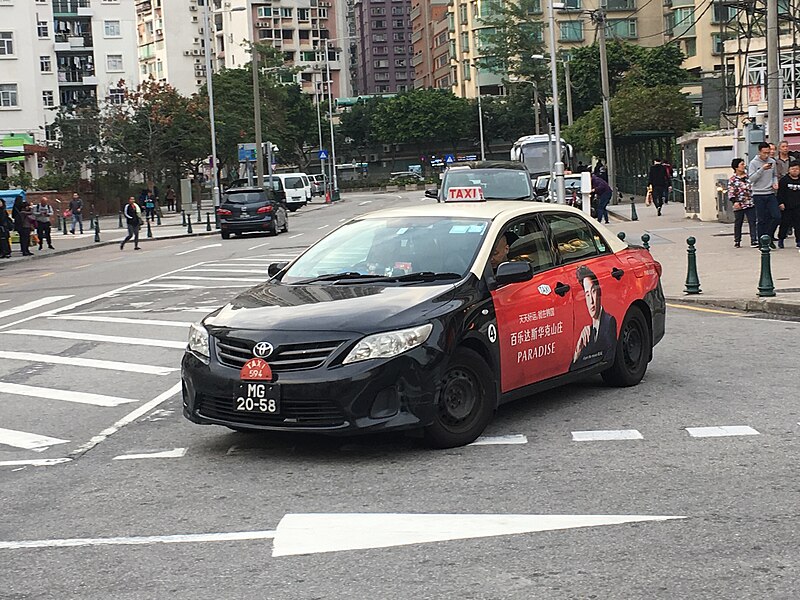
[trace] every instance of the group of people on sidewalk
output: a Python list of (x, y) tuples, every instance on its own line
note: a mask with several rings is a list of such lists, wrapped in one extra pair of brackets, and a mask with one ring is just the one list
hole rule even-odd
[(11, 232), (16, 231), (19, 238), (20, 248), (22, 256), (31, 256), (34, 254), (30, 251), (31, 241), (41, 251), (45, 242), (49, 250), (53, 249), (51, 233), (54, 211), (47, 196), (42, 196), (38, 203), (32, 205), (21, 196), (17, 196), (9, 214), (4, 200), (0, 198), (0, 258), (6, 259), (12, 257), (12, 252), (10, 242)]
[(777, 149), (764, 141), (758, 145), (758, 153), (748, 165), (743, 158), (733, 158), (731, 166), (734, 171), (728, 182), (728, 200), (733, 203), (734, 215), (734, 247), (741, 247), (743, 222), (747, 219), (751, 246), (758, 247), (760, 238), (765, 235), (769, 236), (771, 248), (784, 248), (786, 238), (794, 232), (796, 247), (800, 249), (800, 159), (790, 156), (788, 142), (782, 140)]

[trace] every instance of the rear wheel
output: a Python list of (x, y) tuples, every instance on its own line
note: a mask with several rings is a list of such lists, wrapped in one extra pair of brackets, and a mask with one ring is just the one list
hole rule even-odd
[(273, 218), (270, 223), (268, 230), (270, 234), (270, 235), (277, 236), (278, 234), (277, 219)]
[(288, 214), (285, 210), (284, 213), (284, 223), (282, 231), (287, 234), (289, 230), (288, 221)]
[(424, 434), (426, 442), (431, 446), (437, 448), (447, 448), (461, 446), (471, 443), (482, 433), (492, 417), (496, 401), (493, 373), (479, 354), (466, 348), (459, 348), (455, 352), (445, 373), (437, 399), (433, 424), (425, 428)]
[(224, 240), (226, 240), (230, 238), (230, 233), (228, 232), (223, 231), (222, 233), (221, 231), (221, 238)]
[(619, 387), (628, 387), (638, 384), (642, 379), (646, 371), (652, 346), (651, 335), (647, 321), (641, 309), (636, 306), (631, 306), (628, 311), (623, 322), (617, 342), (614, 362), (610, 368), (601, 373), (605, 382), (611, 385)]

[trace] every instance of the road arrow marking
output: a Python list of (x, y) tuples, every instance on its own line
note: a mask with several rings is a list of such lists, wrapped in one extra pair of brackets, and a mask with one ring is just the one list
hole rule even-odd
[(618, 515), (516, 515), (482, 514), (450, 515), (442, 514), (288, 514), (281, 520), (276, 530), (273, 552), (273, 557), (387, 547), (454, 540), (489, 537), (545, 531), (651, 521), (661, 521), (686, 518), (678, 516)]

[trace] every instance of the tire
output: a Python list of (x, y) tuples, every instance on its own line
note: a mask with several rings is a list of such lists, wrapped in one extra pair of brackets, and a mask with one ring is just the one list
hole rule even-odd
[(297, 211), (298, 209), (298, 207), (289, 207), (289, 211), (293, 213)]
[(221, 237), (223, 240), (227, 240), (230, 239), (230, 233), (228, 232), (221, 232)]
[(618, 387), (629, 387), (638, 384), (644, 376), (647, 368), (652, 347), (651, 332), (646, 319), (641, 309), (636, 306), (631, 306), (624, 319), (617, 342), (614, 362), (611, 367), (601, 373), (604, 380), (607, 384)]
[(277, 222), (274, 218), (270, 223), (269, 229), (268, 230), (269, 234), (273, 236), (278, 236), (278, 231)]
[(284, 221), (283, 230), (282, 228), (283, 233), (288, 233), (289, 229), (288, 220), (288, 213), (284, 212)]
[(492, 418), (496, 402), (496, 390), (493, 383), (495, 379), (494, 375), (480, 355), (468, 348), (457, 348), (445, 372), (436, 402), (434, 422), (423, 430), (426, 444), (435, 448), (449, 448), (461, 446), (471, 443), (482, 433)]

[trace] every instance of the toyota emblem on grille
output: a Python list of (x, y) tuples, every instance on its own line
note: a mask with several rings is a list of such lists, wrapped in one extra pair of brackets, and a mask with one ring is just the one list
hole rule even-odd
[(272, 353), (274, 348), (269, 342), (263, 341), (254, 345), (253, 352), (254, 356), (258, 357), (263, 358), (269, 357)]

